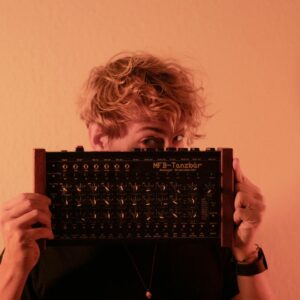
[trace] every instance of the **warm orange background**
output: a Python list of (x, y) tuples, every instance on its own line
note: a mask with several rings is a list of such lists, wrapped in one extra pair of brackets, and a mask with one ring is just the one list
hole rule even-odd
[(229, 0), (220, 1), (190, 0), (118, 0), (67, 0), (63, 1), (43, 0), (0, 0), (0, 40), (1, 150), (0, 201), (6, 200), (20, 192), (32, 190), (33, 169), (32, 149), (40, 146), (49, 150), (73, 149), (78, 144), (88, 145), (85, 128), (76, 115), (74, 101), (91, 67), (104, 62), (112, 55), (123, 50), (142, 50), (177, 58), (184, 64), (194, 69), (198, 78), (204, 78), (210, 111), (217, 114), (204, 126), (207, 137), (199, 146), (226, 146), (234, 148), (236, 156), (240, 157), (245, 174), (259, 185), (266, 196), (268, 208), (258, 242), (264, 247), (270, 266), (270, 281), (279, 299), (298, 299), (300, 295), (300, 271), (299, 267), (300, 253), (299, 231), (300, 191), (299, 129), (300, 91), (300, 1), (266, 0), (239, 1)]

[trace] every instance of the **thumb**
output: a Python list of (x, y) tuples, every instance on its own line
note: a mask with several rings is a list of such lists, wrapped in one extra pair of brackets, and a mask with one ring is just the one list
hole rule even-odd
[(245, 178), (242, 171), (240, 166), (240, 162), (238, 158), (234, 158), (233, 161), (233, 167), (235, 178), (235, 180), (239, 183), (240, 183), (244, 182)]

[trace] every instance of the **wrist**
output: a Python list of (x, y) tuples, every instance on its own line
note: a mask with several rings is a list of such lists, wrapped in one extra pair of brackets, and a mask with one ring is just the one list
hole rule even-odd
[(28, 275), (28, 272), (22, 270), (15, 265), (1, 261), (3, 262), (0, 265), (0, 291), (1, 299), (12, 299), (16, 300), (17, 299), (21, 299), (22, 292), (24, 288)]
[(241, 247), (233, 247), (232, 249), (233, 255), (235, 259), (237, 262), (246, 264), (251, 263), (257, 259), (259, 250), (259, 246), (256, 244), (252, 244), (247, 246)]
[(256, 275), (263, 272), (268, 269), (268, 267), (267, 262), (262, 249), (257, 244), (257, 256), (253, 261), (254, 255), (251, 255), (244, 260), (242, 261), (236, 261), (236, 272), (238, 276), (251, 276)]
[(13, 263), (4, 259), (3, 259), (0, 265), (1, 269), (1, 270), (5, 270), (5, 273), (15, 278), (21, 279), (23, 278), (27, 278), (31, 270), (32, 269), (27, 268), (23, 265), (15, 263)]
[(20, 260), (12, 258), (11, 259), (7, 253), (5, 256), (5, 249), (4, 249), (1, 256), (0, 265), (2, 270), (4, 269), (7, 274), (16, 275), (17, 275), (18, 278), (27, 278), (27, 277), (31, 271), (32, 268), (29, 267), (27, 263), (24, 262), (24, 260)]

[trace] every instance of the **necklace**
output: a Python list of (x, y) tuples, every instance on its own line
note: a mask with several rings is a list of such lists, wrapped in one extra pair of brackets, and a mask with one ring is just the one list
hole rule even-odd
[(155, 261), (157, 249), (157, 243), (155, 243), (155, 244), (152, 257), (151, 271), (150, 276), (149, 285), (147, 286), (143, 277), (142, 276), (140, 271), (135, 261), (133, 256), (126, 245), (124, 245), (127, 253), (136, 272), (138, 276), (140, 281), (144, 288), (146, 290), (145, 295), (147, 299), (151, 299), (152, 297), (151, 289), (152, 285), (153, 274), (154, 270)]

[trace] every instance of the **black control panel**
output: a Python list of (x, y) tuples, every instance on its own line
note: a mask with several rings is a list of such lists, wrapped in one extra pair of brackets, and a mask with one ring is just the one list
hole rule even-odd
[(52, 241), (46, 242), (50, 245), (70, 243), (88, 243), (106, 240), (139, 239), (219, 239), (222, 246), (231, 246), (232, 233), (233, 193), (232, 149), (208, 149), (202, 152), (198, 148), (186, 149), (176, 149), (170, 148), (166, 150), (148, 149), (136, 149), (131, 152), (85, 152), (82, 147), (78, 147), (76, 152), (47, 152), (43, 149), (35, 149), (35, 191), (45, 194), (51, 198), (52, 226), (55, 237)]

